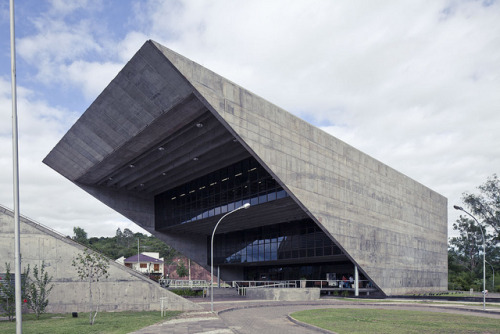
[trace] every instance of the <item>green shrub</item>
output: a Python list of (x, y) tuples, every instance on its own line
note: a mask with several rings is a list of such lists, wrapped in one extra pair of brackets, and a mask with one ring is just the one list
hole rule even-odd
[(188, 288), (184, 289), (169, 289), (169, 291), (174, 293), (180, 296), (185, 297), (201, 297), (203, 296), (203, 292), (202, 290), (186, 289)]

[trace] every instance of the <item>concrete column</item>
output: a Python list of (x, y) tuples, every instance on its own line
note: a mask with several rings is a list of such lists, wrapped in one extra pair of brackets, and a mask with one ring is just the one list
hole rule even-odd
[(355, 296), (359, 296), (359, 278), (358, 269), (356, 265), (354, 266), (355, 278), (354, 276), (355, 291)]

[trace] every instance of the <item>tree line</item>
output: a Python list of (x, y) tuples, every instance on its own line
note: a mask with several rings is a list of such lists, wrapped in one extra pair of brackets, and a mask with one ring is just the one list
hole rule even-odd
[(468, 290), (472, 288), (476, 291), (482, 291), (483, 265), (483, 233), (486, 253), (486, 290), (500, 292), (500, 181), (495, 173), (483, 184), (479, 186), (477, 193), (467, 193), (462, 194), (463, 209), (475, 218), (478, 223), (464, 211), (453, 225), (453, 229), (458, 232), (458, 236), (449, 239), (448, 258), (449, 290)]
[(138, 243), (140, 253), (145, 252), (159, 252), (161, 258), (162, 256), (166, 265), (170, 263), (174, 257), (178, 255), (177, 251), (157, 238), (152, 235), (149, 236), (139, 232), (133, 233), (130, 229), (126, 228), (123, 231), (119, 228), (117, 229), (114, 237), (94, 237), (88, 238), (87, 232), (82, 227), (73, 227), (74, 236), (70, 238), (81, 244), (99, 252), (114, 260), (123, 257), (127, 258), (137, 254), (138, 250)]

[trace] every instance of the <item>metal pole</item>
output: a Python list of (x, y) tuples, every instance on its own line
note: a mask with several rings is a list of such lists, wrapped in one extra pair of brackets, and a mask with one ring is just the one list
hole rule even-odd
[(12, 126), (13, 148), (13, 191), (14, 199), (15, 249), (15, 298), (16, 320), (16, 334), (22, 334), (22, 321), (21, 286), (21, 268), (20, 245), (20, 216), (19, 193), (18, 141), (17, 107), (16, 63), (15, 40), (15, 25), (14, 4), (14, 0), (10, 0), (10, 28), (11, 50), (11, 72), (12, 106)]
[(462, 211), (464, 212), (471, 217), (472, 217), (479, 227), (482, 235), (483, 247), (483, 298), (483, 310), (485, 310), (485, 305), (486, 285), (485, 264), (486, 263), (485, 256), (486, 252), (485, 243), (485, 238), (482, 227), (474, 216), (465, 210), (461, 207), (456, 205), (454, 205), (454, 209)]
[(355, 279), (355, 296), (359, 296), (359, 278), (358, 267), (355, 264), (354, 268), (355, 274), (354, 281)]
[(211, 241), (211, 285), (210, 289), (211, 303), (211, 310), (212, 314), (214, 312), (213, 305), (213, 243), (215, 232), (218, 226), (223, 219), (230, 214), (235, 212), (241, 209), (246, 209), (250, 207), (250, 203), (245, 203), (244, 205), (234, 210), (227, 213), (219, 219), (219, 220), (215, 226), (212, 234)]
[[(485, 259), (486, 250), (485, 248), (485, 244), (484, 233), (483, 236), (483, 310), (485, 310), (485, 305), (486, 287), (486, 279), (485, 264), (486, 260)], [(481, 232), (483, 233), (482, 229), (481, 227)]]

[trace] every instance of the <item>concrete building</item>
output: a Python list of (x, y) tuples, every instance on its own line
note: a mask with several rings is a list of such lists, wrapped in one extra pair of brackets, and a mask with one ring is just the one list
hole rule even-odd
[[(44, 260), (47, 272), (53, 279), (54, 287), (48, 297), (49, 301), (47, 313), (88, 312), (88, 282), (82, 281), (78, 278), (76, 270), (72, 265), (72, 261), (77, 255), (82, 253), (85, 247), (64, 236), (25, 217), (21, 217), (20, 223), (22, 264), (22, 268), (40, 266)], [(201, 307), (183, 298), (171, 293), (143, 275), (110, 260), (109, 265), (109, 277), (100, 281), (100, 311), (117, 311), (134, 310), (141, 311), (160, 310), (160, 298), (165, 297), (169, 309), (184, 310), (197, 310)], [(0, 264), (0, 273), (5, 272), (5, 264), (10, 262), (12, 273), (14, 266), (14, 221), (12, 211), (0, 205), (0, 253), (2, 257)], [(98, 292), (94, 289), (94, 305), (97, 300)]]
[(214, 263), (220, 267), (222, 280), (325, 279), (327, 274), (351, 275), (357, 267), (361, 276), (386, 295), (447, 289), (447, 200), (441, 195), (217, 74), (153, 41), (147, 41), (45, 158), (44, 162), (72, 182), (198, 263), (209, 269), (209, 238), (215, 225), (222, 214), (248, 202), (253, 206), (228, 217), (216, 231)]

